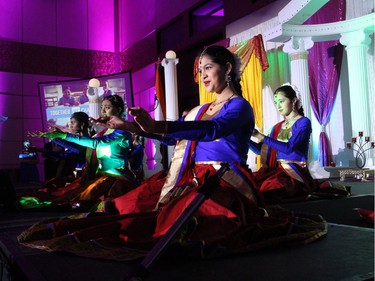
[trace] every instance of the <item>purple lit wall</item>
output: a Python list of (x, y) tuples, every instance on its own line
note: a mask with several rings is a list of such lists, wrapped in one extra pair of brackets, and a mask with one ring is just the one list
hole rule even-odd
[[(0, 9), (2, 13), (0, 20), (0, 52), (2, 56), (0, 62), (0, 115), (10, 117), (7, 121), (0, 124), (0, 169), (16, 169), (20, 166), (18, 155), (22, 148), (22, 143), (27, 137), (27, 131), (41, 129), (41, 112), (38, 95), (38, 82), (61, 80), (109, 74), (121, 71), (114, 51), (120, 51), (130, 46), (160, 26), (166, 23), (189, 7), (199, 2), (198, 0), (177, 1), (171, 5), (171, 1), (141, 0), (137, 1), (121, 0), (27, 0), (13, 0), (11, 1), (0, 1)], [(134, 73), (132, 79), (134, 91), (141, 100), (148, 96), (154, 84), (154, 66), (151, 65)], [(39, 139), (33, 139), (33, 144), (42, 146), (44, 142)], [(42, 177), (42, 158), (38, 167)], [(119, 11), (115, 13), (115, 8), (118, 3)], [(119, 33), (119, 39), (115, 37), (117, 29)]]
[[(154, 65), (148, 61), (142, 65), (142, 69), (121, 69), (122, 64), (127, 65), (132, 60), (139, 62), (150, 53), (155, 54), (155, 31), (175, 19), (188, 9), (205, 1), (199, 0), (172, 1), (168, 0), (52, 0), (12, 0), (10, 1), (0, 1), (0, 115), (10, 117), (7, 121), (0, 124), (0, 169), (16, 169), (20, 166), (18, 156), (28, 132), (41, 128), (41, 111), (38, 96), (38, 82), (52, 81), (104, 75), (126, 70), (132, 71), (133, 91), (139, 100), (149, 100), (154, 84)], [(153, 43), (151, 48), (142, 46), (143, 52), (138, 47), (146, 37)], [(43, 140), (34, 140), (35, 145), (43, 145)], [(126, 49), (131, 49), (131, 57), (127, 57)], [(180, 66), (185, 58), (180, 57)], [(42, 171), (42, 161), (39, 165), (39, 170)], [(180, 76), (187, 77), (180, 72)], [(191, 92), (188, 86), (186, 91)]]
[[(115, 67), (114, 12), (114, 1), (104, 0), (67, 0), (63, 1), (55, 0), (33, 0), (27, 1), (13, 0), (11, 1), (0, 1), (0, 9), (2, 13), (0, 20), (0, 115), (10, 117), (4, 123), (0, 123), (0, 169), (17, 169), (20, 165), (18, 155), (22, 149), (23, 140), (27, 139), (27, 131), (41, 129), (41, 113), (38, 89), (38, 82), (61, 80), (114, 73), (118, 71)], [(43, 180), (43, 159), (41, 158), (38, 166), (41, 178)], [(42, 146), (44, 142), (40, 139), (31, 139), (34, 145)]]
[(200, 0), (186, 0), (182, 1), (160, 0), (158, 1), (142, 0), (133, 1), (129, 0), (120, 0), (120, 4), (119, 8), (120, 12), (120, 21), (119, 23), (121, 27), (120, 40), (120, 50), (126, 49), (142, 39), (147, 35), (158, 27), (162, 26), (189, 8), (202, 1)]

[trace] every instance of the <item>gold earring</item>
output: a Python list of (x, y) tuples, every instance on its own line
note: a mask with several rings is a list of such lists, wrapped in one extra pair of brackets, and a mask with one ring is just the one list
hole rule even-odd
[(230, 86), (231, 78), (232, 77), (228, 75), (226, 81), (228, 88)]

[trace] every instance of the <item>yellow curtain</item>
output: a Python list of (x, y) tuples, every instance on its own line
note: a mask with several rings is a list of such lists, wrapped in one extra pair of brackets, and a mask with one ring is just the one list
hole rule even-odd
[[(253, 55), (250, 59), (249, 63), (245, 68), (241, 76), (241, 84), (244, 98), (249, 101), (252, 106), (254, 111), (255, 123), (256, 127), (258, 127), (259, 131), (263, 132), (263, 119), (262, 84), (262, 69), (257, 58)], [(260, 155), (255, 155), (256, 170), (259, 170), (261, 162), (260, 161)]]
[(263, 116), (262, 93), (262, 69), (257, 58), (253, 55), (252, 55), (249, 62), (245, 68), (241, 75), (241, 84), (243, 93), (243, 97), (252, 105), (254, 112), (255, 119), (255, 123), (259, 130), (263, 132)]

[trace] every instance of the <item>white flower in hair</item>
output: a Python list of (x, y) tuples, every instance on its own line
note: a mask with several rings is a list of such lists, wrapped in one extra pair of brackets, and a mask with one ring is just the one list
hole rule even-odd
[(280, 86), (289, 86), (295, 91), (297, 99), (297, 103), (296, 104), (297, 109), (300, 109), (302, 107), (301, 96), (301, 95), (298, 89), (295, 85), (291, 84), (288, 82), (285, 83)]

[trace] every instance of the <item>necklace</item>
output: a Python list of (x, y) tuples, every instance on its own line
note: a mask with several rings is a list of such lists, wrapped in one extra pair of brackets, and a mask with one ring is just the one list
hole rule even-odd
[(286, 130), (289, 126), (289, 123), (295, 119), (298, 115), (297, 113), (295, 116), (294, 114), (294, 116), (289, 118), (284, 121), (285, 123), (284, 122), (284, 127)]
[(215, 106), (221, 104), (230, 100), (235, 94), (233, 93), (228, 99), (220, 101), (221, 102), (213, 102), (211, 105), (210, 111), (212, 111)]

